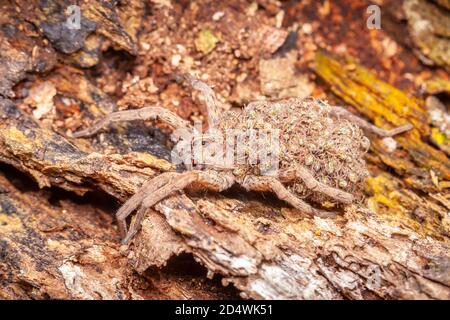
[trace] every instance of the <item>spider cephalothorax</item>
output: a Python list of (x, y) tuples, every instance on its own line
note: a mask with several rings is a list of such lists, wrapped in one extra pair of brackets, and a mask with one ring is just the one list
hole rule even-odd
[[(240, 112), (225, 111), (219, 116), (219, 110), (214, 93), (210, 87), (189, 75), (178, 76), (203, 93), (208, 107), (208, 132), (202, 133), (185, 121), (163, 107), (148, 107), (140, 109), (115, 112), (107, 116), (92, 127), (74, 134), (75, 137), (92, 135), (110, 122), (117, 121), (159, 118), (173, 127), (176, 139), (184, 139), (177, 153), (178, 157), (190, 170), (181, 173), (173, 172), (166, 172), (150, 180), (118, 210), (117, 217), (120, 229), (126, 244), (138, 230), (147, 209), (174, 192), (193, 185), (221, 192), (236, 183), (248, 190), (273, 192), (280, 198), (305, 214), (326, 217), (333, 217), (336, 213), (320, 209), (307, 203), (309, 201), (324, 204), (349, 204), (362, 195), (362, 186), (364, 179), (368, 174), (363, 156), (370, 144), (361, 129), (365, 129), (381, 136), (392, 136), (413, 128), (409, 124), (386, 131), (371, 124), (340, 107), (331, 106), (324, 102), (313, 98), (256, 101), (249, 104)], [(126, 219), (135, 209), (139, 209), (128, 231)], [(206, 148), (198, 149), (199, 143)]]

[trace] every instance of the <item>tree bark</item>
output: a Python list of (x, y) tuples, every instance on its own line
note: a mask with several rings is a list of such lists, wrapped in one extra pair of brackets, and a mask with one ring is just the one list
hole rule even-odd
[[(306, 218), (298, 211), (280, 206), (274, 199), (263, 202), (259, 196), (244, 194), (240, 191), (227, 197), (216, 195), (175, 195), (163, 201), (149, 212), (140, 232), (124, 257), (120, 255), (117, 241), (99, 242), (93, 239), (85, 239), (86, 245), (78, 245), (78, 255), (63, 262), (58, 268), (65, 282), (77, 298), (96, 297), (91, 291), (101, 290), (87, 285), (92, 279), (84, 279), (84, 272), (78, 271), (77, 260), (82, 259), (99, 259), (107, 264), (119, 260), (123, 269), (108, 269), (116, 277), (132, 270), (126, 267), (127, 258), (135, 270), (142, 273), (149, 268), (164, 266), (171, 257), (182, 252), (191, 253), (196, 261), (208, 268), (208, 277), (219, 274), (224, 285), (232, 283), (240, 290), (243, 297), (281, 299), (310, 299), (425, 298), (450, 299), (450, 280), (449, 275), (450, 251), (447, 243), (424, 235), (403, 225), (397, 225), (360, 206), (349, 207), (343, 216), (336, 219)], [(105, 155), (84, 153), (63, 137), (38, 127), (25, 115), (16, 110), (11, 102), (2, 100), (0, 113), (5, 120), (0, 126), (0, 158), (22, 171), (30, 173), (43, 187), (53, 185), (72, 191), (82, 192), (94, 188), (98, 188), (122, 201), (135, 192), (145, 179), (149, 178), (171, 165), (162, 160), (149, 157), (142, 162), (137, 161), (140, 155)], [(111, 293), (102, 290), (99, 297), (114, 297)], [(84, 280), (87, 287), (80, 288), (76, 283)], [(77, 249), (61, 255), (72, 257)], [(100, 278), (95, 281), (100, 286), (105, 281)], [(23, 249), (16, 250), (16, 254), (23, 255)], [(10, 242), (19, 242), (13, 236)], [(64, 223), (55, 218), (57, 224)], [(49, 292), (52, 297), (57, 293)]]
[[(288, 4), (288, 10), (274, 2), (258, 1), (259, 7), (237, 0), (235, 5), (198, 0), (186, 6), (173, 2), (127, 0), (120, 6), (99, 1), (83, 2), (81, 31), (73, 38), (65, 31), (63, 10), (69, 1), (44, 2), (15, 0), (5, 2), (0, 37), (0, 209), (0, 298), (119, 299), (212, 299), (233, 298), (282, 299), (450, 299), (450, 223), (448, 137), (432, 124), (423, 99), (411, 97), (414, 87), (409, 83), (400, 90), (379, 78), (402, 84), (406, 74), (434, 72), (442, 78), (437, 92), (444, 92), (449, 77), (444, 70), (430, 70), (420, 64), (405, 46), (401, 50), (385, 35), (373, 32), (349, 36), (366, 25), (351, 13), (367, 9), (366, 1), (338, 1), (330, 8), (320, 2)], [(115, 124), (90, 139), (72, 139), (65, 137), (113, 110), (159, 104), (190, 120), (205, 114), (196, 95), (175, 84), (171, 77), (181, 66), (207, 77), (224, 109), (256, 99), (308, 94), (325, 97), (324, 90), (332, 89), (328, 97), (386, 129), (409, 122), (415, 127), (411, 132), (389, 140), (371, 137), (372, 145), (367, 160), (371, 175), (366, 182), (366, 201), (347, 206), (336, 219), (309, 218), (270, 195), (247, 192), (238, 188), (219, 194), (194, 189), (174, 194), (148, 210), (142, 228), (129, 246), (121, 246), (113, 213), (147, 180), (159, 174), (179, 169), (168, 161), (170, 153), (165, 127), (140, 124)], [(347, 55), (338, 57), (316, 48), (325, 42), (335, 51), (358, 54), (362, 63)], [(301, 20), (306, 24), (288, 34), (287, 27)], [(382, 66), (373, 72), (361, 65)], [(336, 33), (335, 21), (346, 21)], [(403, 30), (401, 26), (390, 21), (390, 28)], [(401, 67), (400, 61), (406, 57), (410, 65)]]

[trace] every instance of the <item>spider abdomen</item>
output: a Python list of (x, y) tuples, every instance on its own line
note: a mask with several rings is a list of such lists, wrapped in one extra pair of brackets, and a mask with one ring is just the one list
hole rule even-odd
[[(250, 153), (268, 153), (274, 156), (273, 152), (277, 152), (277, 169), (281, 173), (301, 167), (307, 168), (316, 180), (332, 187), (351, 193), (357, 197), (361, 195), (364, 179), (368, 174), (364, 159), (364, 155), (369, 147), (369, 141), (358, 126), (346, 120), (330, 117), (330, 106), (326, 103), (312, 98), (304, 99), (293, 98), (273, 101), (259, 101), (253, 102), (246, 106), (241, 113), (227, 112), (222, 118), (218, 126), (225, 136), (232, 129), (244, 132), (262, 132), (264, 138), (254, 142), (254, 135), (242, 136), (243, 140), (236, 142), (243, 144), (249, 151), (245, 160), (237, 163), (234, 171), (238, 178), (249, 174), (264, 175), (267, 170), (273, 170), (269, 173), (273, 175), (274, 163), (265, 163), (260, 158), (255, 162), (255, 156)], [(297, 179), (287, 184), (290, 190), (301, 196), (320, 203), (330, 198), (305, 187), (303, 181)]]

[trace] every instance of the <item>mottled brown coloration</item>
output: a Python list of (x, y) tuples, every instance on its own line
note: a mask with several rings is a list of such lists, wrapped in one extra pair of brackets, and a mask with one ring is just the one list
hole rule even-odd
[[(365, 128), (383, 136), (391, 136), (411, 129), (410, 124), (388, 131), (378, 128), (355, 116), (313, 98), (300, 99), (296, 98), (280, 100), (252, 102), (243, 109), (241, 113), (225, 112), (220, 118), (218, 104), (213, 90), (206, 84), (187, 74), (176, 76), (177, 80), (186, 80), (193, 88), (202, 92), (205, 97), (209, 116), (209, 129), (215, 129), (225, 136), (229, 129), (245, 132), (249, 130), (280, 131), (280, 137), (275, 149), (282, 180), (277, 177), (264, 177), (270, 169), (259, 157), (255, 163), (252, 158), (255, 151), (251, 135), (245, 135), (235, 142), (244, 146), (243, 158), (237, 165), (223, 164), (223, 157), (215, 158), (210, 162), (191, 163), (191, 159), (182, 159), (190, 165), (199, 165), (206, 171), (189, 171), (182, 173), (166, 173), (149, 181), (119, 209), (116, 215), (124, 243), (128, 243), (139, 229), (146, 210), (173, 193), (195, 184), (210, 190), (221, 191), (230, 188), (235, 182), (248, 190), (273, 192), (278, 198), (285, 201), (303, 213), (312, 216), (329, 217), (337, 214), (313, 207), (301, 198), (308, 198), (317, 203), (332, 201), (338, 203), (349, 204), (362, 195), (362, 183), (368, 174), (363, 157), (369, 146), (368, 140), (357, 125), (340, 117), (349, 119)], [(141, 109), (116, 112), (107, 116), (90, 128), (76, 133), (75, 137), (92, 135), (111, 122), (158, 118), (175, 128), (188, 128), (185, 121), (167, 110), (157, 107), (148, 107)], [(138, 212), (128, 231), (126, 219), (136, 208)], [(256, 148), (273, 148), (271, 139), (263, 140), (263, 145)], [(214, 152), (222, 152), (226, 144), (230, 144), (228, 138), (220, 150), (216, 147)], [(230, 142), (234, 148), (235, 140)]]
[[(201, 299), (231, 298), (219, 282), (234, 284), (246, 298), (301, 299), (450, 299), (449, 261), (450, 209), (450, 164), (443, 150), (431, 145), (437, 128), (416, 95), (426, 81), (428, 95), (446, 90), (427, 87), (431, 76), (449, 80), (444, 68), (424, 66), (413, 52), (428, 59), (446, 51), (429, 43), (448, 41), (448, 37), (436, 38), (438, 28), (446, 26), (439, 17), (421, 9), (414, 18), (402, 10), (403, 1), (382, 0), (382, 30), (366, 30), (366, 0), (305, 1), (224, 1), (151, 1), (127, 0), (116, 2), (95, 1), (81, 2), (83, 16), (97, 23), (98, 28), (85, 38), (84, 44), (65, 35), (57, 41), (83, 46), (71, 55), (62, 53), (39, 25), (43, 22), (54, 23), (61, 11), (47, 11), (35, 18), (36, 9), (74, 1), (2, 0), (1, 35), (0, 92), (15, 99), (7, 104), (0, 100), (0, 159), (33, 176), (43, 190), (28, 191), (33, 183), (21, 175), (3, 179), (0, 172), (0, 258), (0, 298), (18, 298)], [(371, 138), (370, 151), (365, 157), (371, 175), (365, 182), (365, 202), (343, 207), (343, 214), (332, 219), (306, 218), (269, 195), (233, 189), (224, 193), (197, 191), (176, 192), (147, 211), (142, 227), (128, 248), (120, 247), (114, 221), (109, 214), (116, 208), (98, 208), (98, 200), (88, 194), (81, 199), (73, 194), (102, 191), (111, 195), (107, 202), (123, 203), (140, 189), (144, 182), (175, 168), (169, 162), (165, 125), (150, 127), (140, 123), (115, 123), (109, 131), (88, 139), (68, 140), (62, 136), (85, 128), (90, 122), (114, 111), (153, 105), (163, 106), (187, 120), (208, 119), (199, 97), (171, 81), (171, 75), (179, 70), (190, 72), (211, 84), (224, 110), (259, 99), (315, 96), (330, 99), (335, 104), (352, 105), (351, 111), (388, 130), (409, 121), (416, 128), (394, 140)], [(33, 121), (32, 108), (22, 101), (30, 97), (30, 90), (49, 80), (57, 88), (55, 118)], [(321, 47), (335, 54), (353, 56), (351, 63), (321, 58), (316, 69), (312, 64)], [(208, 54), (197, 50), (196, 40), (207, 29), (216, 41)], [(270, 55), (282, 41), (268, 41), (267, 33), (283, 38), (286, 30), (290, 33), (282, 47)], [(405, 28), (405, 18), (412, 25), (416, 21), (431, 22), (431, 28)], [(449, 0), (422, 0), (421, 4), (444, 6)], [(280, 178), (283, 182), (296, 172), (286, 171)], [(200, 264), (216, 275), (211, 281)], [(0, 171), (9, 176), (10, 166), (1, 166)], [(133, 47), (139, 51), (134, 57), (126, 53)], [(378, 270), (379, 287), (371, 277)], [(385, 140), (394, 143), (394, 150), (386, 148)], [(195, 274), (185, 272), (191, 265)], [(445, 103), (445, 93), (437, 97)], [(118, 20), (111, 13), (117, 10)], [(73, 68), (74, 64), (87, 69)]]
[[(357, 125), (351, 122), (331, 116), (332, 107), (322, 101), (311, 98), (303, 99), (290, 98), (281, 100), (253, 102), (246, 106), (242, 113), (225, 113), (219, 126), (223, 130), (233, 128), (237, 129), (280, 130), (280, 172), (284, 176), (284, 183), (296, 194), (303, 198), (308, 196), (318, 202), (332, 199), (345, 203), (351, 203), (354, 197), (349, 194), (360, 195), (364, 178), (368, 174), (363, 157), (368, 148), (369, 142)], [(237, 176), (242, 178), (247, 175), (262, 175), (259, 165), (243, 165), (234, 170)], [(296, 172), (291, 174), (289, 180), (284, 172)]]

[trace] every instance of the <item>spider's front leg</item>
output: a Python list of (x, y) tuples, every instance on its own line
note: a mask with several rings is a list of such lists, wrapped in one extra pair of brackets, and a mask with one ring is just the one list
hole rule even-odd
[[(138, 231), (147, 210), (148, 209), (174, 192), (179, 191), (193, 184), (197, 184), (200, 187), (219, 192), (229, 188), (234, 184), (234, 176), (230, 173), (220, 173), (212, 171), (190, 171), (182, 173), (168, 172), (160, 175), (145, 183), (142, 188), (121, 207), (116, 214), (120, 230), (123, 237), (123, 243), (127, 244)], [(135, 210), (139, 207), (137, 214), (130, 226), (130, 230), (127, 232), (126, 218)]]
[(386, 130), (378, 127), (355, 115), (349, 111), (342, 107), (336, 106), (332, 106), (331, 112), (334, 116), (341, 117), (350, 121), (356, 124), (363, 129), (367, 131), (375, 134), (382, 137), (391, 137), (410, 130), (414, 127), (410, 124), (407, 124), (394, 128), (390, 130)]
[(174, 128), (184, 128), (189, 127), (189, 122), (179, 117), (179, 116), (165, 108), (156, 106), (152, 107), (146, 107), (139, 109), (120, 111), (114, 112), (109, 114), (89, 128), (77, 132), (72, 135), (74, 138), (78, 138), (92, 135), (96, 133), (104, 127), (113, 122), (123, 121), (144, 120), (152, 120), (159, 119)]
[(333, 212), (324, 211), (324, 210), (317, 209), (308, 204), (299, 198), (285, 187), (279, 180), (274, 177), (264, 176), (246, 176), (240, 184), (244, 188), (249, 191), (272, 192), (281, 200), (285, 201), (295, 208), (300, 210), (310, 216), (318, 216), (324, 218), (335, 217), (337, 214)]

